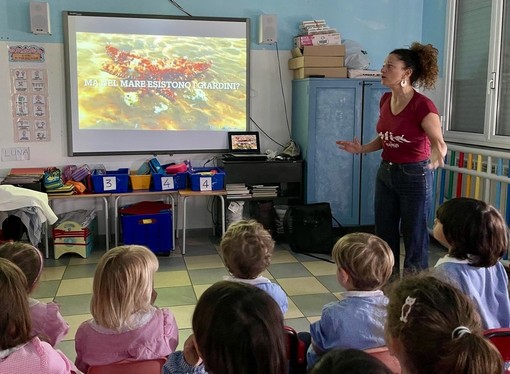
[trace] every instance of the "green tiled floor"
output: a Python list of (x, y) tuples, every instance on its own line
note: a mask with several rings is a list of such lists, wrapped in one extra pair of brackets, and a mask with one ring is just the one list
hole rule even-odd
[[(158, 295), (156, 305), (170, 308), (176, 317), (180, 333), (180, 349), (185, 339), (191, 334), (191, 317), (197, 300), (205, 289), (228, 273), (217, 251), (218, 245), (218, 238), (202, 236), (189, 238), (186, 256), (182, 256), (177, 248), (169, 257), (159, 257), (160, 266), (154, 282)], [(323, 305), (339, 298), (342, 289), (336, 281), (335, 265), (312, 257), (291, 252), (286, 244), (278, 244), (275, 249), (272, 264), (263, 275), (280, 284), (289, 297), (289, 309), (285, 316), (287, 324), (299, 331), (308, 330), (309, 324), (319, 318)], [(75, 357), (74, 344), (74, 335), (79, 324), (90, 317), (89, 310), (93, 276), (97, 262), (104, 252), (104, 245), (95, 249), (87, 259), (83, 259), (77, 255), (67, 254), (56, 260), (47, 258), (41, 281), (33, 296), (46, 301), (53, 299), (60, 304), (62, 314), (71, 326), (70, 332), (58, 346), (73, 361)], [(441, 253), (436, 249), (431, 255), (431, 263), (434, 263)]]

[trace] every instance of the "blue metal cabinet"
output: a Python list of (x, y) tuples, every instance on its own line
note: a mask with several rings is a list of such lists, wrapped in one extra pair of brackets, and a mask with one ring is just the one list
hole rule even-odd
[(336, 144), (335, 140), (359, 138), (365, 144), (376, 136), (375, 126), (379, 115), (379, 101), (382, 94), (388, 90), (377, 81), (349, 79), (311, 78), (293, 81), (292, 137), (301, 147), (303, 157), (306, 161), (305, 174), (305, 199), (307, 203), (322, 202), (329, 202), (334, 216), (344, 225), (374, 225), (373, 205), (376, 171), (380, 161), (380, 151), (362, 156), (350, 154), (339, 149)]

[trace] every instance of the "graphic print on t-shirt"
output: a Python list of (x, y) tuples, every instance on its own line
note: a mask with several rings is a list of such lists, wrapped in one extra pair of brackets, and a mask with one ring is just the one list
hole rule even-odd
[(405, 135), (398, 136), (394, 136), (392, 132), (388, 131), (384, 132), (379, 132), (379, 136), (384, 144), (388, 147), (393, 148), (399, 148), (399, 143), (410, 143), (412, 142), (406, 139), (405, 140)]

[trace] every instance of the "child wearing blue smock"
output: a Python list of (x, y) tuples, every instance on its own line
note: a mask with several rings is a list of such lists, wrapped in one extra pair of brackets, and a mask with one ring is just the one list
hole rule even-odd
[(220, 246), (220, 250), (224, 261), (231, 275), (224, 278), (224, 280), (239, 282), (252, 285), (267, 292), (277, 303), (280, 307), (283, 315), (288, 311), (288, 302), (287, 295), (279, 285), (272, 282), (261, 274), (269, 267), (275, 244), (269, 232), (258, 222), (254, 220), (241, 220), (230, 225), (228, 229), (223, 236)]
[(393, 253), (385, 241), (374, 235), (366, 233), (353, 233), (340, 238), (334, 247), (332, 255), (337, 267), (337, 281), (346, 289), (340, 301), (329, 303), (323, 307), (320, 320), (310, 325), (311, 343), (307, 353), (307, 363), (309, 368), (325, 353), (336, 348), (352, 348), (364, 350), (385, 345), (384, 326), (386, 319), (386, 307), (388, 300), (381, 289), (391, 277), (394, 261)]
[(448, 280), (459, 288), (475, 302), (482, 319), (482, 328), (487, 329), (503, 327), (510, 327), (510, 301), (508, 293), (508, 276), (500, 260), (508, 248), (508, 230), (505, 221), (496, 208), (480, 200), (469, 198), (454, 198), (442, 204), (437, 211), (433, 231), (434, 237), (448, 249), (448, 254), (439, 260), (435, 266), (434, 273), (440, 278)]

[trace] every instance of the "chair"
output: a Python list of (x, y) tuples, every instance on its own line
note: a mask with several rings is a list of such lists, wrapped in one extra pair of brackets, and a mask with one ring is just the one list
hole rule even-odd
[(379, 360), (385, 364), (393, 373), (397, 374), (401, 374), (401, 369), (400, 364), (396, 357), (391, 354), (387, 346), (378, 347), (364, 350), (367, 353), (371, 355)]
[(510, 361), (510, 328), (496, 328), (490, 329), (484, 331), (484, 335), (498, 350), (500, 352), (503, 359), (506, 362)]
[(287, 357), (289, 361), (289, 374), (302, 374), (306, 373), (306, 350), (305, 343), (299, 339), (298, 334), (292, 327), (288, 326), (284, 326), (284, 331)]
[(141, 374), (139, 373), (148, 374), (159, 374), (162, 372), (162, 368), (166, 361), (166, 358), (158, 358), (158, 359), (135, 361), (124, 360), (122, 361), (110, 364), (97, 366), (92, 366), (88, 368), (87, 374)]

